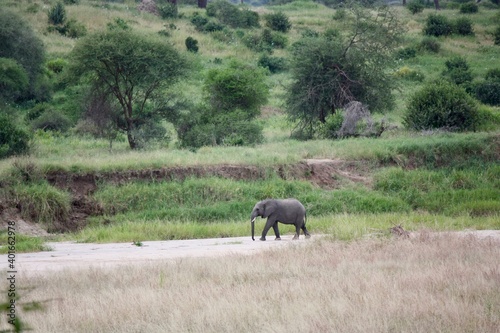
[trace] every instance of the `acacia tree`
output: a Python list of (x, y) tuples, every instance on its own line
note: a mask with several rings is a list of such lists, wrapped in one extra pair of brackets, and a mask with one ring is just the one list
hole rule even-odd
[(319, 123), (325, 123), (327, 116), (334, 113), (348, 103), (354, 101), (358, 101), (369, 107), (372, 111), (388, 109), (392, 107), (393, 101), (391, 90), (393, 83), (386, 69), (391, 63), (391, 53), (399, 43), (403, 30), (399, 22), (388, 7), (381, 7), (371, 11), (351, 4), (348, 8), (348, 14), (342, 32), (330, 30), (318, 37), (306, 37), (302, 39), (293, 46), (291, 63), (291, 70), (293, 81), (289, 88), (286, 102), (288, 115), (291, 120), (298, 123), (298, 130), (307, 138), (311, 138)]
[(161, 115), (162, 108), (153, 102), (160, 100), (163, 89), (172, 84), (181, 74), (185, 68), (185, 63), (177, 51), (168, 43), (153, 36), (142, 35), (129, 30), (113, 29), (113, 30), (96, 33), (80, 40), (72, 51), (72, 63), (71, 74), (86, 79), (91, 86), (103, 96), (112, 96), (118, 105), (121, 115), (116, 118), (116, 127), (127, 134), (129, 145), (132, 150), (138, 148), (137, 128), (154, 115)]

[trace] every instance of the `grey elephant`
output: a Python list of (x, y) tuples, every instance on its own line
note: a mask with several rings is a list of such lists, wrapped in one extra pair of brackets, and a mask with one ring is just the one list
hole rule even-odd
[(267, 221), (262, 233), (260, 240), (265, 242), (267, 233), (272, 226), (276, 236), (276, 240), (281, 240), (277, 223), (280, 222), (286, 224), (291, 224), (295, 225), (296, 233), (293, 239), (299, 239), (300, 229), (302, 229), (307, 239), (310, 235), (306, 228), (306, 211), (303, 205), (296, 199), (268, 199), (258, 202), (253, 209), (251, 215), (251, 226), (252, 240), (254, 240), (255, 226), (255, 221), (257, 217), (267, 218)]

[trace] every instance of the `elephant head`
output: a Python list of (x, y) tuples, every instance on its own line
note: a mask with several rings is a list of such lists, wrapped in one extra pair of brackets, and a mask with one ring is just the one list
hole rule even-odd
[[(258, 202), (254, 207), (251, 214), (251, 228), (252, 240), (256, 240), (254, 239), (255, 227), (255, 222), (256, 218), (260, 216), (260, 217), (264, 218), (268, 217), (271, 213), (266, 214), (266, 208), (268, 205), (268, 200), (265, 200)], [(269, 213), (271, 209), (269, 207), (268, 211)]]

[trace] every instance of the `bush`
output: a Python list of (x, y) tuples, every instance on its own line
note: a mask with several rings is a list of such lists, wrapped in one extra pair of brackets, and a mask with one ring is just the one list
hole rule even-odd
[(190, 36), (186, 38), (185, 43), (187, 50), (194, 53), (197, 53), (199, 49), (198, 46), (198, 41)]
[(337, 112), (334, 114), (329, 115), (326, 117), (326, 121), (322, 126), (320, 132), (321, 132), (321, 136), (322, 138), (331, 139), (335, 139), (339, 138), (339, 132), (342, 126), (344, 119), (343, 115), (341, 112)]
[(409, 2), (406, 7), (413, 15), (420, 13), (424, 10), (425, 6), (424, 5), (421, 1), (418, 0), (414, 0), (414, 1)]
[(450, 59), (445, 62), (446, 68), (442, 74), (445, 78), (454, 83), (458, 85), (465, 85), (469, 84), (472, 80), (472, 74), (469, 66), (467, 62), (463, 57), (458, 56)]
[(434, 53), (438, 53), (440, 49), (440, 44), (438, 40), (434, 37), (424, 37), (420, 43), (419, 44), (418, 49), (421, 50)]
[(48, 13), (48, 20), (49, 24), (56, 25), (63, 25), (66, 20), (66, 11), (64, 6), (62, 2), (58, 2), (57, 4), (50, 8), (49, 12)]
[(492, 69), (487, 72), (485, 77), (485, 81), (475, 84), (475, 94), (477, 99), (486, 104), (497, 106), (500, 106), (500, 69)]
[(396, 59), (402, 59), (402, 60), (406, 59), (410, 59), (416, 57), (417, 51), (414, 47), (405, 47), (407, 48), (400, 49), (396, 51)]
[(71, 125), (71, 121), (65, 116), (59, 112), (52, 110), (48, 110), (43, 113), (37, 118), (32, 121), (31, 124), (32, 128), (36, 130), (37, 129), (53, 131), (57, 131), (64, 132), (68, 130)]
[(160, 5), (157, 5), (158, 10), (161, 17), (161, 18), (165, 19), (172, 18), (177, 18), (178, 16), (178, 9), (177, 5), (172, 3), (167, 2)]
[(208, 3), (206, 10), (207, 16), (217, 18), (221, 22), (230, 26), (233, 28), (248, 28), (259, 27), (259, 16), (257, 12), (252, 11), (247, 8), (243, 8), (241, 9), (237, 6), (227, 1), (223, 0), (219, 0)]
[(62, 28), (56, 28), (60, 33), (70, 38), (79, 38), (84, 36), (87, 34), (87, 30), (85, 26), (81, 23), (77, 21), (74, 19), (70, 19), (64, 24)]
[(453, 33), (453, 29), (452, 25), (446, 16), (438, 14), (431, 14), (427, 17), (426, 24), (423, 31), (425, 35), (438, 37), (441, 36), (447, 36)]
[(29, 85), (29, 80), (28, 75), (24, 68), (13, 59), (0, 57), (0, 101), (2, 97), (8, 100), (15, 100), (22, 95), (28, 91)]
[(404, 121), (407, 128), (415, 130), (441, 129), (465, 131), (476, 128), (478, 110), (474, 100), (463, 88), (445, 81), (438, 81), (426, 85), (411, 96), (407, 104), (407, 112)]
[(461, 18), (456, 19), (454, 23), (453, 24), (453, 31), (458, 34), (461, 35), (465, 36), (470, 35), (474, 35), (473, 27), (472, 26), (472, 22), (469, 18), (465, 17), (461, 17)]
[(283, 71), (287, 69), (288, 65), (286, 58), (280, 57), (276, 57), (270, 56), (266, 54), (264, 54), (259, 58), (258, 63), (258, 65), (264, 68), (266, 68), (272, 73), (277, 73)]
[(0, 114), (0, 158), (3, 158), (14, 155), (18, 155), (27, 153), (29, 149), (29, 142), (30, 138), (28, 132), (18, 127), (11, 118), (4, 114)]
[(496, 45), (500, 45), (500, 26), (497, 26), (494, 32), (493, 31), (494, 40), (494, 44)]
[(266, 22), (266, 26), (275, 31), (286, 33), (291, 29), (291, 23), (289, 20), (288, 16), (287, 16), (282, 12), (274, 12), (276, 13), (266, 14), (264, 18)]
[(406, 66), (404, 66), (396, 71), (394, 74), (396, 77), (410, 81), (421, 82), (425, 79), (425, 78), (424, 74), (420, 71), (418, 70), (412, 69)]
[(57, 74), (62, 72), (64, 69), (68, 64), (69, 63), (65, 60), (60, 58), (56, 58), (47, 62), (47, 68), (51, 71)]
[(476, 3), (472, 2), (469, 2), (461, 4), (459, 9), (460, 13), (464, 14), (477, 13), (478, 11), (478, 6)]

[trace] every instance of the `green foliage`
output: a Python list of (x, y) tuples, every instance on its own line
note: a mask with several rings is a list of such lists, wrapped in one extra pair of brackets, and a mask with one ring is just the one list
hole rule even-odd
[(37, 222), (46, 224), (50, 229), (55, 227), (54, 221), (64, 221), (69, 218), (69, 214), (71, 205), (71, 197), (69, 193), (55, 188), (50, 185), (45, 181), (36, 183), (20, 184), (13, 186), (11, 193), (10, 192), (6, 200), (13, 201), (20, 210), (24, 218)]
[(63, 25), (66, 21), (66, 11), (63, 3), (62, 2), (58, 2), (48, 10), (48, 20), (49, 24), (56, 25)]
[(185, 43), (187, 50), (194, 53), (197, 53), (199, 49), (198, 46), (198, 41), (192, 37), (190, 36), (186, 38)]
[(394, 74), (395, 76), (402, 79), (410, 81), (420, 82), (424, 81), (425, 77), (425, 76), (421, 71), (405, 66), (404, 66), (395, 71)]
[(335, 139), (339, 138), (339, 132), (342, 126), (344, 119), (343, 113), (341, 112), (337, 112), (337, 113), (327, 116), (326, 120), (322, 127), (321, 128), (320, 132), (321, 132), (320, 136), (323, 138), (330, 139)]
[(258, 13), (253, 11), (246, 7), (239, 7), (227, 1), (223, 0), (219, 0), (208, 3), (206, 10), (207, 16), (217, 18), (220, 22), (229, 26), (233, 28), (255, 28), (260, 26), (259, 21), (259, 17)]
[(47, 63), (47, 68), (54, 73), (57, 74), (61, 73), (68, 65), (68, 61), (64, 59), (60, 58), (56, 58), (56, 59), (49, 60)]
[[(116, 127), (127, 134), (130, 148), (134, 149), (138, 147), (134, 132), (146, 119), (166, 117), (172, 111), (161, 102), (162, 96), (154, 94), (172, 84), (181, 75), (186, 67), (185, 62), (174, 48), (168, 42), (162, 39), (143, 35), (130, 31), (120, 29), (95, 33), (78, 41), (71, 54), (73, 62), (71, 76), (86, 78), (96, 90), (104, 95), (112, 96), (119, 105), (122, 112), (119, 118), (115, 119)], [(157, 101), (158, 103), (146, 103), (150, 101)]]
[(400, 49), (398, 49), (396, 53), (396, 59), (401, 60), (405, 60), (413, 58), (415, 58), (417, 54), (417, 51), (415, 47), (409, 46), (411, 47), (407, 47)]
[(265, 81), (266, 80), (264, 71), (253, 66), (234, 60), (222, 69), (213, 69), (208, 72), (204, 85), (204, 89), (209, 103), (212, 109), (229, 111), (239, 109), (248, 114), (249, 120), (260, 113), (260, 108), (267, 100), (269, 91)]
[(41, 115), (32, 121), (31, 124), (32, 128), (36, 130), (39, 129), (46, 131), (54, 131), (65, 132), (69, 129), (71, 125), (71, 121), (64, 115), (59, 112), (52, 109), (49, 109), (41, 114)]
[(458, 17), (453, 23), (453, 29), (454, 33), (458, 34), (463, 36), (474, 35), (474, 33), (472, 25), (472, 20), (467, 17)]
[(468, 14), (477, 13), (479, 8), (477, 4), (473, 2), (467, 2), (461, 4), (459, 9), (460, 13), (464, 14)]
[(407, 104), (407, 113), (405, 117), (405, 123), (408, 128), (416, 130), (425, 130), (442, 128), (450, 130), (457, 130), (462, 131), (474, 129), (477, 123), (477, 107), (475, 102), (464, 89), (454, 84), (443, 81), (438, 81), (426, 85), (411, 96)]
[(0, 115), (0, 158), (3, 158), (14, 155), (19, 155), (27, 153), (29, 150), (29, 142), (30, 138), (29, 133), (19, 127), (10, 117), (6, 115), (2, 112)]
[(421, 50), (433, 53), (438, 53), (440, 49), (440, 44), (436, 37), (429, 36), (425, 36), (420, 42), (418, 46), (419, 50)]
[(465, 58), (460, 56), (456, 56), (447, 60), (445, 63), (446, 69), (443, 71), (442, 76), (451, 82), (460, 85), (467, 85), (471, 82), (473, 78), (471, 70), (469, 65)]
[(378, 8), (376, 12), (380, 15), (376, 18), (365, 10), (355, 7), (350, 9), (354, 19), (347, 25), (343, 35), (332, 39), (330, 35), (314, 38), (303, 38), (293, 45), (291, 64), (291, 70), (293, 82), (287, 90), (287, 110), (290, 120), (299, 122), (297, 130), (306, 133), (305, 137), (312, 137), (318, 124), (325, 122), (328, 115), (334, 113), (348, 103), (352, 101), (359, 101), (370, 106), (372, 111), (392, 109), (394, 99), (391, 93), (392, 88), (395, 83), (385, 69), (394, 63), (389, 60), (390, 55), (399, 43), (402, 30), (397, 21), (388, 8)]
[(497, 166), (492, 164), (480, 169), (457, 170), (459, 169), (405, 171), (399, 168), (391, 168), (378, 173), (375, 178), (374, 189), (403, 198), (415, 210), (424, 210), (434, 213), (441, 213), (454, 215), (461, 214), (468, 214), (473, 217), (482, 216), (497, 216), (500, 212), (500, 205), (497, 199), (500, 194), (499, 184), (496, 178), (500, 170)]
[(288, 63), (287, 59), (283, 57), (279, 57), (271, 56), (265, 53), (259, 58), (258, 63), (258, 65), (264, 68), (266, 68), (272, 73), (278, 73), (284, 71), (288, 69)]
[(496, 27), (493, 33), (494, 39), (494, 44), (496, 45), (500, 45), (500, 25)]
[(112, 21), (114, 22), (108, 22), (107, 25), (107, 29), (110, 30), (118, 29), (125, 30), (130, 30), (131, 28), (127, 22), (124, 19), (117, 17)]
[(280, 11), (276, 12), (264, 15), (264, 19), (266, 22), (266, 26), (275, 31), (286, 33), (291, 29), (292, 25), (287, 15)]
[(425, 7), (422, 1), (418, 0), (414, 0), (407, 3), (406, 8), (414, 15), (420, 13), (424, 10)]
[(31, 27), (17, 14), (5, 9), (5, 6), (0, 6), (0, 58), (9, 58), (14, 60), (23, 67), (27, 74), (29, 79), (29, 90), (18, 98), (23, 99), (35, 98), (41, 100), (50, 98), (51, 97), (43, 94), (45, 93), (36, 87), (40, 85), (43, 76), (41, 75), (44, 61), (44, 50), (42, 42), (35, 34)]
[(178, 16), (178, 8), (176, 4), (165, 1), (165, 2), (158, 4), (157, 5), (158, 10), (160, 15), (163, 19), (173, 18), (177, 18)]
[(423, 31), (425, 35), (438, 37), (441, 36), (446, 36), (451, 35), (453, 31), (453, 27), (451, 23), (446, 16), (439, 14), (429, 14), (426, 21), (426, 25), (424, 27)]
[(281, 33), (272, 31), (266, 28), (259, 33), (257, 32), (244, 35), (242, 39), (243, 44), (253, 51), (260, 52), (265, 51), (272, 52), (274, 48), (280, 48), (282, 49), (286, 47), (288, 41), (286, 36)]
[(500, 106), (500, 69), (490, 69), (487, 73), (484, 81), (476, 83), (474, 86), (475, 95), (477, 99), (484, 103), (496, 106)]
[[(16, 235), (16, 253), (28, 253), (44, 251), (52, 251), (51, 247), (46, 245), (42, 237), (34, 236), (29, 236), (18, 233)], [(7, 241), (8, 239), (6, 231), (0, 231), (0, 254), (8, 254), (8, 245)]]
[(13, 101), (19, 97), (24, 95), (28, 91), (29, 85), (29, 79), (27, 74), (23, 67), (19, 64), (13, 59), (5, 58), (0, 58), (0, 100)]
[(211, 32), (220, 31), (224, 29), (225, 27), (224, 25), (216, 21), (217, 20), (210, 19), (196, 12), (195, 12), (192, 17), (190, 21), (195, 27), (197, 31), (204, 32)]

